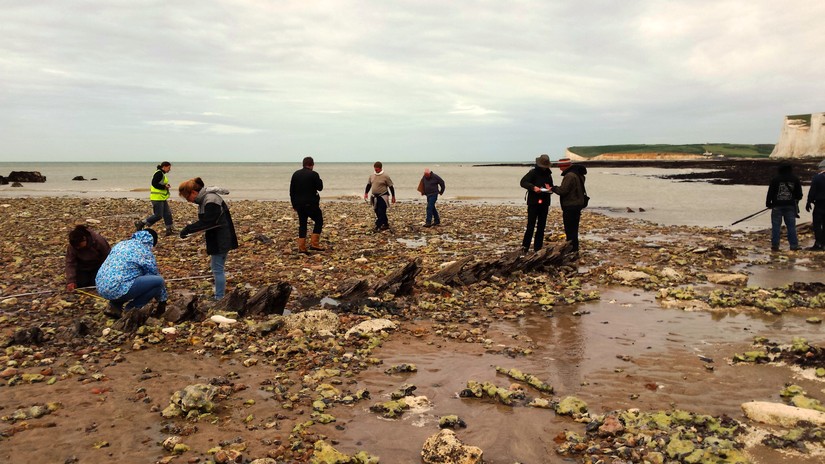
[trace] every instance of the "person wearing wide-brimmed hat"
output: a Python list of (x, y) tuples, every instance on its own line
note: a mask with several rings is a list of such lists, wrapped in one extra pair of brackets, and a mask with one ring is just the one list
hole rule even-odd
[(815, 251), (825, 251), (825, 159), (818, 164), (818, 172), (813, 176), (808, 193), (806, 204), (806, 211), (811, 212), (813, 205), (812, 220), (812, 227), (815, 238), (815, 244), (808, 249)]
[(561, 170), (563, 178), (561, 184), (552, 188), (552, 191), (560, 196), (560, 203), (566, 240), (572, 243), (573, 251), (578, 251), (579, 247), (579, 227), (582, 209), (587, 206), (586, 201), (585, 178), (587, 171), (585, 167), (581, 165), (574, 165), (569, 158), (562, 158), (557, 163), (557, 167)]
[(522, 243), (523, 252), (529, 251), (531, 240), (534, 244), (534, 251), (538, 251), (543, 247), (544, 231), (551, 200), (551, 191), (553, 184), (550, 168), (551, 164), (548, 155), (544, 154), (536, 158), (535, 166), (522, 178), (520, 183), (521, 187), (527, 190), (526, 197), (528, 211), (527, 224)]

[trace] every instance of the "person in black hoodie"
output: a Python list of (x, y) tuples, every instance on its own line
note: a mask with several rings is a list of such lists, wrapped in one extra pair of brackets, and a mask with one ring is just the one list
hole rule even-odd
[(550, 203), (553, 184), (550, 168), (551, 164), (548, 155), (544, 154), (536, 158), (536, 165), (521, 179), (520, 186), (527, 190), (526, 197), (528, 208), (527, 224), (522, 244), (523, 251), (528, 253), (534, 235), (534, 251), (539, 251), (543, 245), (544, 231)]
[(792, 165), (783, 163), (778, 166), (778, 173), (771, 181), (766, 198), (766, 208), (771, 208), (771, 222), (772, 226), (771, 251), (779, 251), (781, 226), (784, 219), (787, 230), (787, 237), (791, 250), (800, 250), (796, 229), (796, 218), (798, 214), (798, 203), (803, 197), (800, 179), (792, 173)]
[[(320, 236), (323, 225), (323, 216), (320, 206), (320, 197), (318, 192), (323, 191), (323, 182), (318, 173), (314, 171), (314, 159), (308, 156), (303, 159), (302, 168), (294, 172), (291, 178), (289, 191), (291, 203), (299, 218), (299, 236), (297, 240), (299, 253), (309, 254), (309, 250), (323, 251), (326, 249), (320, 245)], [(307, 247), (306, 239), (308, 228), (308, 221), (310, 217), (314, 223), (309, 249)]]
[(571, 242), (573, 246), (573, 251), (578, 251), (579, 247), (578, 233), (582, 209), (587, 206), (586, 203), (585, 176), (587, 172), (586, 167), (579, 165), (573, 165), (568, 157), (559, 160), (557, 165), (562, 172), (563, 179), (560, 186), (553, 186), (552, 191), (560, 196), (560, 202), (562, 210), (563, 220), (566, 240)]

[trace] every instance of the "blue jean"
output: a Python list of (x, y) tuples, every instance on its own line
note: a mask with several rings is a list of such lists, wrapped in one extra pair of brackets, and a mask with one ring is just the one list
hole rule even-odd
[(438, 198), (438, 194), (437, 193), (433, 194), (428, 194), (427, 197), (426, 220), (426, 224), (432, 224), (430, 223), (439, 224), (440, 222), (440, 218), (437, 210), (435, 204)]
[(779, 207), (773, 207), (771, 211), (771, 221), (772, 225), (771, 244), (772, 247), (778, 247), (780, 242), (781, 227), (783, 219), (787, 229), (787, 238), (791, 248), (798, 248), (798, 240), (795, 223), (797, 210), (795, 206), (781, 206)]
[(124, 309), (138, 309), (144, 306), (153, 299), (159, 298), (164, 287), (164, 279), (158, 275), (144, 275), (138, 277), (134, 282), (126, 294), (119, 298), (110, 301), (112, 304), (118, 307), (123, 307), (124, 303), (129, 302)]
[(211, 255), (211, 261), (210, 265), (213, 274), (215, 290), (215, 300), (219, 300), (223, 298), (225, 294), (226, 280), (224, 269), (226, 260), (228, 253), (219, 254)]
[(152, 200), (153, 214), (147, 217), (144, 221), (146, 224), (150, 226), (157, 222), (163, 217), (164, 223), (167, 227), (171, 227), (173, 224), (171, 209), (169, 206), (168, 201), (156, 201)]

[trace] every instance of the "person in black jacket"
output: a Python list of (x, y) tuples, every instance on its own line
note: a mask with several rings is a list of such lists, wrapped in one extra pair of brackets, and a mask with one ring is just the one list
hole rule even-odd
[[(297, 243), (299, 253), (309, 254), (309, 250), (323, 251), (326, 249), (320, 245), (320, 236), (323, 226), (323, 216), (320, 206), (320, 199), (319, 192), (323, 190), (323, 182), (318, 173), (314, 171), (314, 159), (308, 156), (303, 159), (302, 168), (293, 173), (290, 183), (290, 200), (293, 208), (297, 213), (299, 221), (299, 226)], [(313, 220), (314, 225), (308, 250), (306, 241), (309, 217)]]
[(213, 274), (215, 287), (215, 300), (221, 300), (225, 294), (226, 280), (224, 269), (227, 256), (230, 250), (238, 248), (238, 240), (228, 206), (219, 194), (213, 189), (204, 187), (204, 182), (199, 178), (194, 178), (179, 184), (179, 195), (187, 201), (198, 204), (198, 220), (184, 227), (180, 232), (180, 237), (184, 238), (193, 233), (204, 231), (207, 253), (211, 259), (211, 269)]
[(528, 252), (535, 230), (534, 251), (539, 251), (543, 245), (544, 231), (550, 203), (553, 184), (550, 168), (551, 164), (548, 155), (544, 154), (536, 158), (536, 165), (521, 179), (520, 186), (527, 190), (527, 196), (528, 214), (526, 230), (523, 239), (522, 246), (523, 252)]
[(173, 218), (168, 201), (170, 194), (169, 190), (171, 186), (167, 175), (171, 169), (172, 165), (169, 161), (164, 161), (158, 165), (150, 183), (150, 198), (153, 209), (153, 214), (142, 220), (137, 220), (135, 223), (136, 230), (139, 231), (146, 227), (150, 227), (162, 218), (164, 221), (167, 236), (174, 234), (173, 223)]
[(812, 218), (812, 227), (815, 238), (815, 244), (808, 249), (815, 251), (825, 251), (825, 159), (818, 164), (818, 172), (813, 176), (808, 193), (806, 204), (806, 211), (811, 212), (813, 207)]
[(779, 251), (781, 226), (784, 219), (787, 230), (787, 237), (791, 250), (800, 250), (796, 229), (796, 218), (798, 214), (798, 203), (803, 197), (801, 183), (798, 177), (792, 173), (792, 165), (783, 163), (778, 166), (778, 174), (771, 181), (766, 198), (766, 208), (771, 208), (771, 221), (772, 225), (771, 246), (771, 251)]

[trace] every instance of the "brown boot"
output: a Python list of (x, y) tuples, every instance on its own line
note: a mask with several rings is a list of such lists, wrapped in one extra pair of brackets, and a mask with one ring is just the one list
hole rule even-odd
[(298, 238), (297, 241), (298, 248), (298, 252), (304, 254), (309, 254), (309, 252), (307, 248), (306, 239), (307, 238)]
[(327, 249), (323, 247), (319, 244), (320, 238), (320, 234), (316, 234), (314, 233), (312, 234), (311, 235), (311, 240), (309, 248), (311, 250), (320, 251), (324, 251)]

